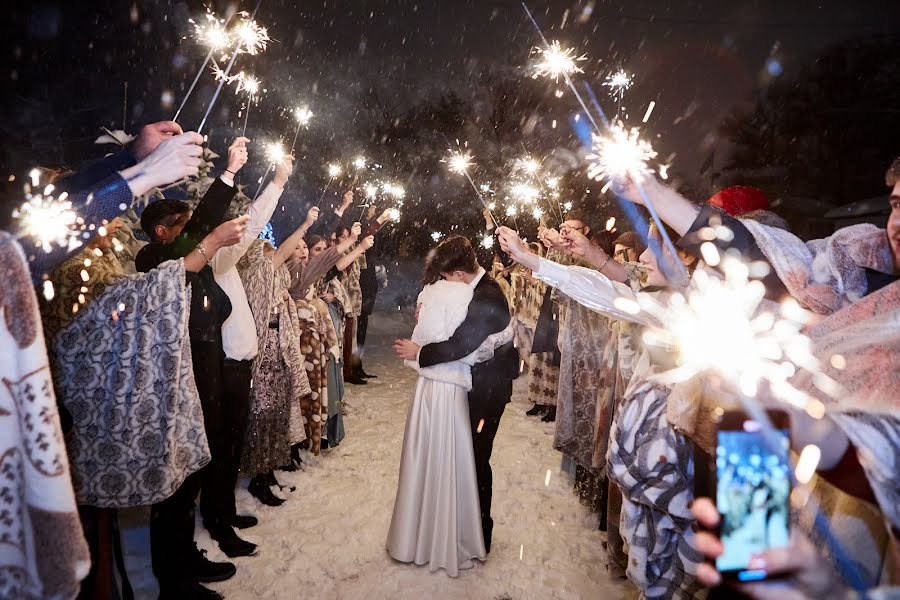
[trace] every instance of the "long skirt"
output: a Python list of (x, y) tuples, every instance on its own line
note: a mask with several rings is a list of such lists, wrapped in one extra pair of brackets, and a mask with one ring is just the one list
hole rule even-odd
[(319, 454), (321, 447), (321, 441), (324, 431), (325, 420), (327, 416), (327, 398), (325, 397), (327, 381), (324, 359), (323, 347), (320, 336), (314, 324), (309, 321), (301, 319), (301, 332), (300, 341), (309, 383), (312, 391), (309, 395), (303, 397), (300, 402), (307, 439), (309, 440), (309, 451), (315, 455)]
[(257, 360), (262, 360), (259, 372), (254, 382), (250, 400), (250, 409), (243, 453), (241, 459), (241, 470), (249, 476), (263, 474), (273, 469), (291, 462), (289, 432), (290, 404), (290, 382), (286, 365), (284, 362), (277, 330), (272, 329), (266, 337), (266, 342), (262, 352)]
[(548, 352), (529, 354), (529, 400), (537, 404), (547, 406), (556, 406), (558, 399), (559, 377), (559, 367), (553, 365), (553, 352)]
[(460, 569), (472, 568), (475, 560), (485, 560), (485, 551), (467, 392), (460, 386), (420, 377), (408, 416), (402, 450), (398, 488), (387, 543), (388, 552), (395, 560), (420, 565), (428, 564), (431, 572), (442, 568), (452, 577), (457, 576)]

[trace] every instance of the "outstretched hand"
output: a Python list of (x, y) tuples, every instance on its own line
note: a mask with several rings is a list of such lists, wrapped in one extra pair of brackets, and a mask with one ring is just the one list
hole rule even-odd
[(157, 149), (161, 143), (170, 138), (183, 133), (181, 126), (173, 121), (162, 121), (145, 125), (131, 144), (130, 148), (135, 160), (139, 162), (145, 159)]
[(245, 137), (237, 137), (228, 150), (228, 157), (226, 170), (232, 174), (236, 174), (246, 163), (248, 159), (247, 144), (251, 141)]
[(588, 237), (578, 230), (568, 229), (561, 235), (561, 241), (566, 251), (577, 257), (583, 257), (591, 250), (593, 246)]
[(292, 172), (293, 166), (294, 156), (288, 155), (276, 165), (275, 172), (273, 179), (273, 183), (277, 186), (283, 188)]

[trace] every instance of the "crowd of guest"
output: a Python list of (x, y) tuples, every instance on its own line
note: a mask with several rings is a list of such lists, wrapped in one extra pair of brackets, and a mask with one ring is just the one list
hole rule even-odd
[(541, 224), (537, 242), (528, 243), (508, 226), (496, 229), (503, 253), (496, 254), (492, 273), (505, 291), (516, 323), (516, 340), (532, 406), (526, 414), (554, 423), (553, 440), (584, 504), (600, 516), (610, 576), (626, 578), (647, 598), (734, 597), (735, 587), (706, 590), (723, 582), (712, 561), (725, 551), (716, 529), (721, 523), (714, 492), (700, 480), (716, 456), (715, 427), (723, 406), (737, 408), (735, 391), (712, 373), (676, 382), (657, 376), (672, 367), (673, 357), (644, 343), (644, 327), (667, 327), (636, 308), (653, 299), (663, 306), (672, 295), (687, 291), (692, 276), (725, 277), (718, 259), (729, 256), (750, 264), (765, 264), (760, 276), (766, 292), (759, 311), (779, 311), (777, 303), (793, 298), (807, 313), (807, 334), (824, 373), (841, 383), (841, 395), (822, 394), (810, 377), (797, 384), (800, 390), (822, 398), (826, 409), (808, 411), (774, 399), (761, 387), (754, 400), (789, 412), (793, 453), (811, 444), (822, 450), (816, 475), (791, 495), (790, 521), (793, 533), (789, 545), (756, 555), (749, 568), (766, 571), (779, 581), (738, 585), (740, 592), (755, 598), (873, 597), (896, 594), (900, 494), (895, 475), (900, 459), (900, 419), (897, 414), (900, 298), (900, 158), (886, 171), (890, 210), (886, 229), (865, 223), (842, 228), (829, 238), (804, 242), (789, 232), (787, 222), (769, 209), (768, 198), (758, 189), (741, 186), (726, 188), (701, 205), (688, 200), (672, 188), (650, 177), (641, 186), (631, 179), (614, 182), (613, 191), (627, 203), (652, 203), (675, 247), (668, 247), (655, 223), (641, 230), (613, 233), (594, 228), (608, 220), (592, 211), (567, 213), (557, 229)]
[[(274, 165), (274, 175), (249, 206), (235, 180), (253, 154), (251, 140), (237, 137), (196, 202), (161, 197), (159, 190), (196, 175), (204, 160), (203, 138), (169, 121), (146, 125), (128, 146), (75, 172), (53, 172), (50, 182), (57, 194), (67, 194), (84, 233), (84, 244), (45, 250), (2, 233), (6, 340), (17, 348), (2, 365), (8, 402), (18, 407), (0, 415), (19, 414), (23, 427), (7, 433), (16, 462), (12, 520), (23, 540), (17, 552), (4, 552), (0, 580), (0, 597), (70, 597), (80, 589), (81, 598), (112, 598), (129, 586), (122, 565), (116, 510), (150, 505), (150, 540), (153, 571), (163, 599), (213, 599), (222, 597), (202, 584), (230, 579), (237, 572), (234, 563), (210, 561), (194, 542), (195, 505), (209, 534), (227, 557), (255, 556), (258, 549), (237, 532), (258, 525), (257, 517), (237, 513), (235, 495), (241, 475), (249, 479), (248, 492), (263, 504), (275, 507), (286, 501), (274, 471), (295, 471), (306, 460), (340, 444), (344, 436), (344, 383), (367, 384), (360, 356), (377, 287), (370, 284), (374, 271), (364, 257), (391, 213), (370, 208), (362, 223), (349, 220), (353, 191), (325, 210), (293, 199), (287, 207), (309, 205), (298, 228), (276, 246), (259, 236), (280, 204), (293, 170), (291, 155)], [(128, 217), (135, 198), (152, 196), (136, 222)]]

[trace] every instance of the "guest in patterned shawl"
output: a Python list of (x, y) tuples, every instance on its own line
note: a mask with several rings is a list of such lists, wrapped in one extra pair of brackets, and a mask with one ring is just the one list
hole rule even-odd
[[(614, 416), (607, 455), (607, 474), (618, 486), (623, 496), (620, 529), (628, 551), (627, 575), (646, 598), (692, 598), (698, 588), (694, 575), (701, 558), (693, 545), (692, 518), (688, 508), (693, 495), (693, 474), (692, 451), (689, 440), (675, 431), (666, 419), (666, 403), (670, 388), (649, 379), (659, 369), (644, 350), (637, 360), (622, 403)], [(636, 301), (636, 294), (666, 294), (666, 288), (684, 286), (687, 280), (671, 281), (662, 271), (670, 272), (677, 259), (689, 266), (696, 264), (693, 258), (685, 254), (674, 257), (661, 251), (655, 228), (651, 226), (650, 235), (655, 250), (661, 253), (668, 265), (660, 267), (655, 252), (648, 250), (641, 255), (641, 262), (647, 271), (648, 291), (637, 292), (603, 274), (603, 270), (612, 269), (621, 273), (622, 265), (613, 265), (607, 258), (599, 271), (576, 266), (564, 266), (533, 255), (514, 231), (504, 227), (498, 231), (502, 246), (518, 262), (532, 269), (536, 277), (555, 287), (578, 303), (609, 318), (649, 324), (648, 317), (630, 315), (615, 305), (620, 297)]]
[(300, 459), (299, 450), (304, 447), (317, 456), (321, 449), (323, 429), (327, 418), (327, 350), (320, 334), (320, 311), (311, 304), (316, 297), (315, 283), (335, 267), (342, 269), (346, 268), (373, 243), (373, 239), (367, 238), (353, 251), (345, 254), (358, 238), (361, 228), (356, 224), (352, 229), (350, 237), (335, 246), (328, 247), (324, 239), (317, 236), (311, 236), (309, 246), (301, 239), (292, 245), (293, 253), (287, 265), (291, 275), (289, 293), (294, 302), (299, 319), (301, 351), (304, 357), (311, 393), (301, 399), (302, 425), (305, 429), (306, 440), (293, 439), (292, 458), (297, 463)]
[(311, 208), (303, 225), (276, 250), (267, 240), (255, 240), (237, 265), (255, 320), (261, 350), (253, 362), (253, 385), (245, 448), (241, 460), (241, 468), (251, 479), (248, 491), (263, 503), (273, 507), (284, 502), (272, 493), (270, 486), (278, 484), (273, 469), (291, 462), (291, 444), (305, 434), (300, 418), (301, 404), (311, 391), (302, 344), (302, 326), (289, 293), (291, 278), (286, 262), (304, 233), (318, 216), (318, 209)]
[[(356, 351), (356, 328), (357, 320), (362, 312), (363, 297), (360, 278), (362, 270), (367, 269), (367, 262), (363, 252), (347, 268), (340, 270), (339, 278), (349, 297), (351, 303), (349, 311), (345, 316), (344, 331), (344, 343), (343, 347), (344, 357), (343, 374), (345, 382), (357, 385), (364, 385), (368, 383), (354, 367), (359, 361)], [(369, 224), (361, 237), (364, 239), (375, 235), (389, 218), (390, 210), (386, 209), (377, 219)], [(345, 225), (338, 228), (334, 235), (334, 241), (339, 244), (347, 239), (350, 235), (350, 229)]]

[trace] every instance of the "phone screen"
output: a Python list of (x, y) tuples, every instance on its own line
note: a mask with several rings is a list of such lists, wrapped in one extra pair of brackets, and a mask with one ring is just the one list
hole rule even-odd
[(765, 572), (748, 570), (747, 565), (753, 555), (771, 548), (787, 545), (789, 533), (789, 500), (790, 490), (789, 467), (789, 431), (785, 428), (776, 430), (781, 446), (776, 450), (771, 449), (763, 438), (756, 421), (744, 420), (740, 430), (719, 430), (716, 457), (716, 503), (721, 516), (720, 535), (725, 551), (716, 561), (717, 570), (742, 581), (765, 578)]

